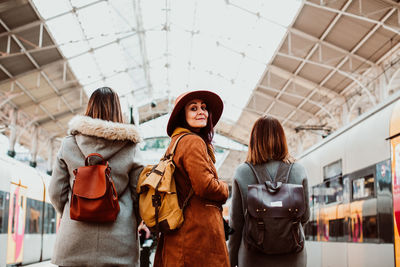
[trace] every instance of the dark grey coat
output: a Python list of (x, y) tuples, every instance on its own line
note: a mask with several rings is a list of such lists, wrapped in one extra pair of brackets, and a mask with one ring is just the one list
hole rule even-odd
[[(139, 247), (137, 233), (137, 221), (135, 208), (137, 204), (136, 185), (138, 176), (143, 167), (137, 161), (136, 144), (140, 139), (139, 135), (132, 125), (121, 124), (80, 116), (76, 116), (70, 123), (70, 130), (71, 135), (64, 138), (55, 163), (49, 190), (50, 199), (57, 212), (61, 214), (61, 220), (57, 235), (55, 247), (51, 263), (62, 266), (138, 266), (139, 254)], [(71, 190), (74, 178), (73, 169), (84, 165), (85, 156), (94, 152), (99, 153), (110, 163), (111, 173), (119, 198), (120, 211), (116, 221), (112, 223), (88, 223), (72, 220), (69, 213)]]
[[(242, 233), (244, 225), (244, 220), (245, 208), (247, 205), (247, 189), (249, 184), (257, 184), (257, 181), (252, 171), (248, 165), (243, 162), (236, 170), (232, 187), (232, 196), (230, 212), (230, 226), (235, 230), (234, 234), (230, 236), (228, 244), (229, 253), (231, 266), (248, 267), (255, 266), (294, 267), (305, 267), (308, 260), (305, 247), (302, 252), (295, 254), (268, 255), (255, 251), (247, 249), (243, 242)], [(310, 214), (308, 196), (308, 184), (305, 170), (301, 164), (294, 163), (290, 173), (288, 182), (295, 184), (302, 184), (304, 189), (305, 195), (306, 211), (301, 220), (303, 225), (308, 221)], [(267, 165), (267, 169), (271, 177), (275, 177), (279, 165), (279, 161), (270, 161)]]

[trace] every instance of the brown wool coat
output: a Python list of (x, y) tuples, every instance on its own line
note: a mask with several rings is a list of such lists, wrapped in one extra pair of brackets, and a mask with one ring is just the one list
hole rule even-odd
[[(176, 167), (174, 175), (176, 182), (179, 202), (182, 203), (189, 193), (192, 186), (194, 194), (184, 212), (185, 221), (182, 227), (172, 234), (165, 234), (161, 237), (156, 254), (155, 266), (172, 266), (177, 267), (181, 266), (200, 267), (225, 267), (229, 266), (229, 261), (227, 249), (225, 241), (223, 224), (221, 210), (221, 206), (226, 200), (228, 196), (228, 185), (218, 180), (216, 169), (207, 151), (206, 143), (197, 135), (190, 134), (181, 139), (175, 151), (174, 160)], [(179, 135), (172, 137), (171, 144), (175, 142)]]

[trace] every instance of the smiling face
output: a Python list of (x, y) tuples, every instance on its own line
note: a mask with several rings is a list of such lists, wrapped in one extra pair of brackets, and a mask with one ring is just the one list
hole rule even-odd
[(202, 128), (206, 127), (209, 114), (208, 113), (207, 107), (206, 103), (202, 100), (198, 99), (195, 99), (188, 102), (185, 107), (185, 116), (187, 124), (195, 131), (198, 132)]

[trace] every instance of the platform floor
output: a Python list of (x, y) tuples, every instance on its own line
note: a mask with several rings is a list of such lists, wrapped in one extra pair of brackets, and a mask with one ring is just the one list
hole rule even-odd
[[(38, 263), (31, 264), (27, 265), (23, 265), (23, 267), (58, 267), (58, 266), (51, 263), (50, 260), (49, 261), (45, 261)], [(150, 255), (150, 266), (153, 266), (154, 259), (155, 253), (155, 251), (151, 251), (153, 252)]]
[(58, 267), (58, 266), (53, 264), (49, 261), (42, 261), (44, 262), (37, 263), (26, 265), (23, 266), (25, 267)]

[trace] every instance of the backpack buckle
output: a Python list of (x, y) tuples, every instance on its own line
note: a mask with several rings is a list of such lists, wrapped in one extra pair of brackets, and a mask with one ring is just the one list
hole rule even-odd
[(258, 219), (260, 220), (257, 220), (257, 229), (260, 230), (264, 230), (265, 227), (264, 222), (262, 219)]
[(161, 206), (161, 196), (157, 194), (158, 195), (152, 195), (152, 205), (153, 207), (157, 207)]

